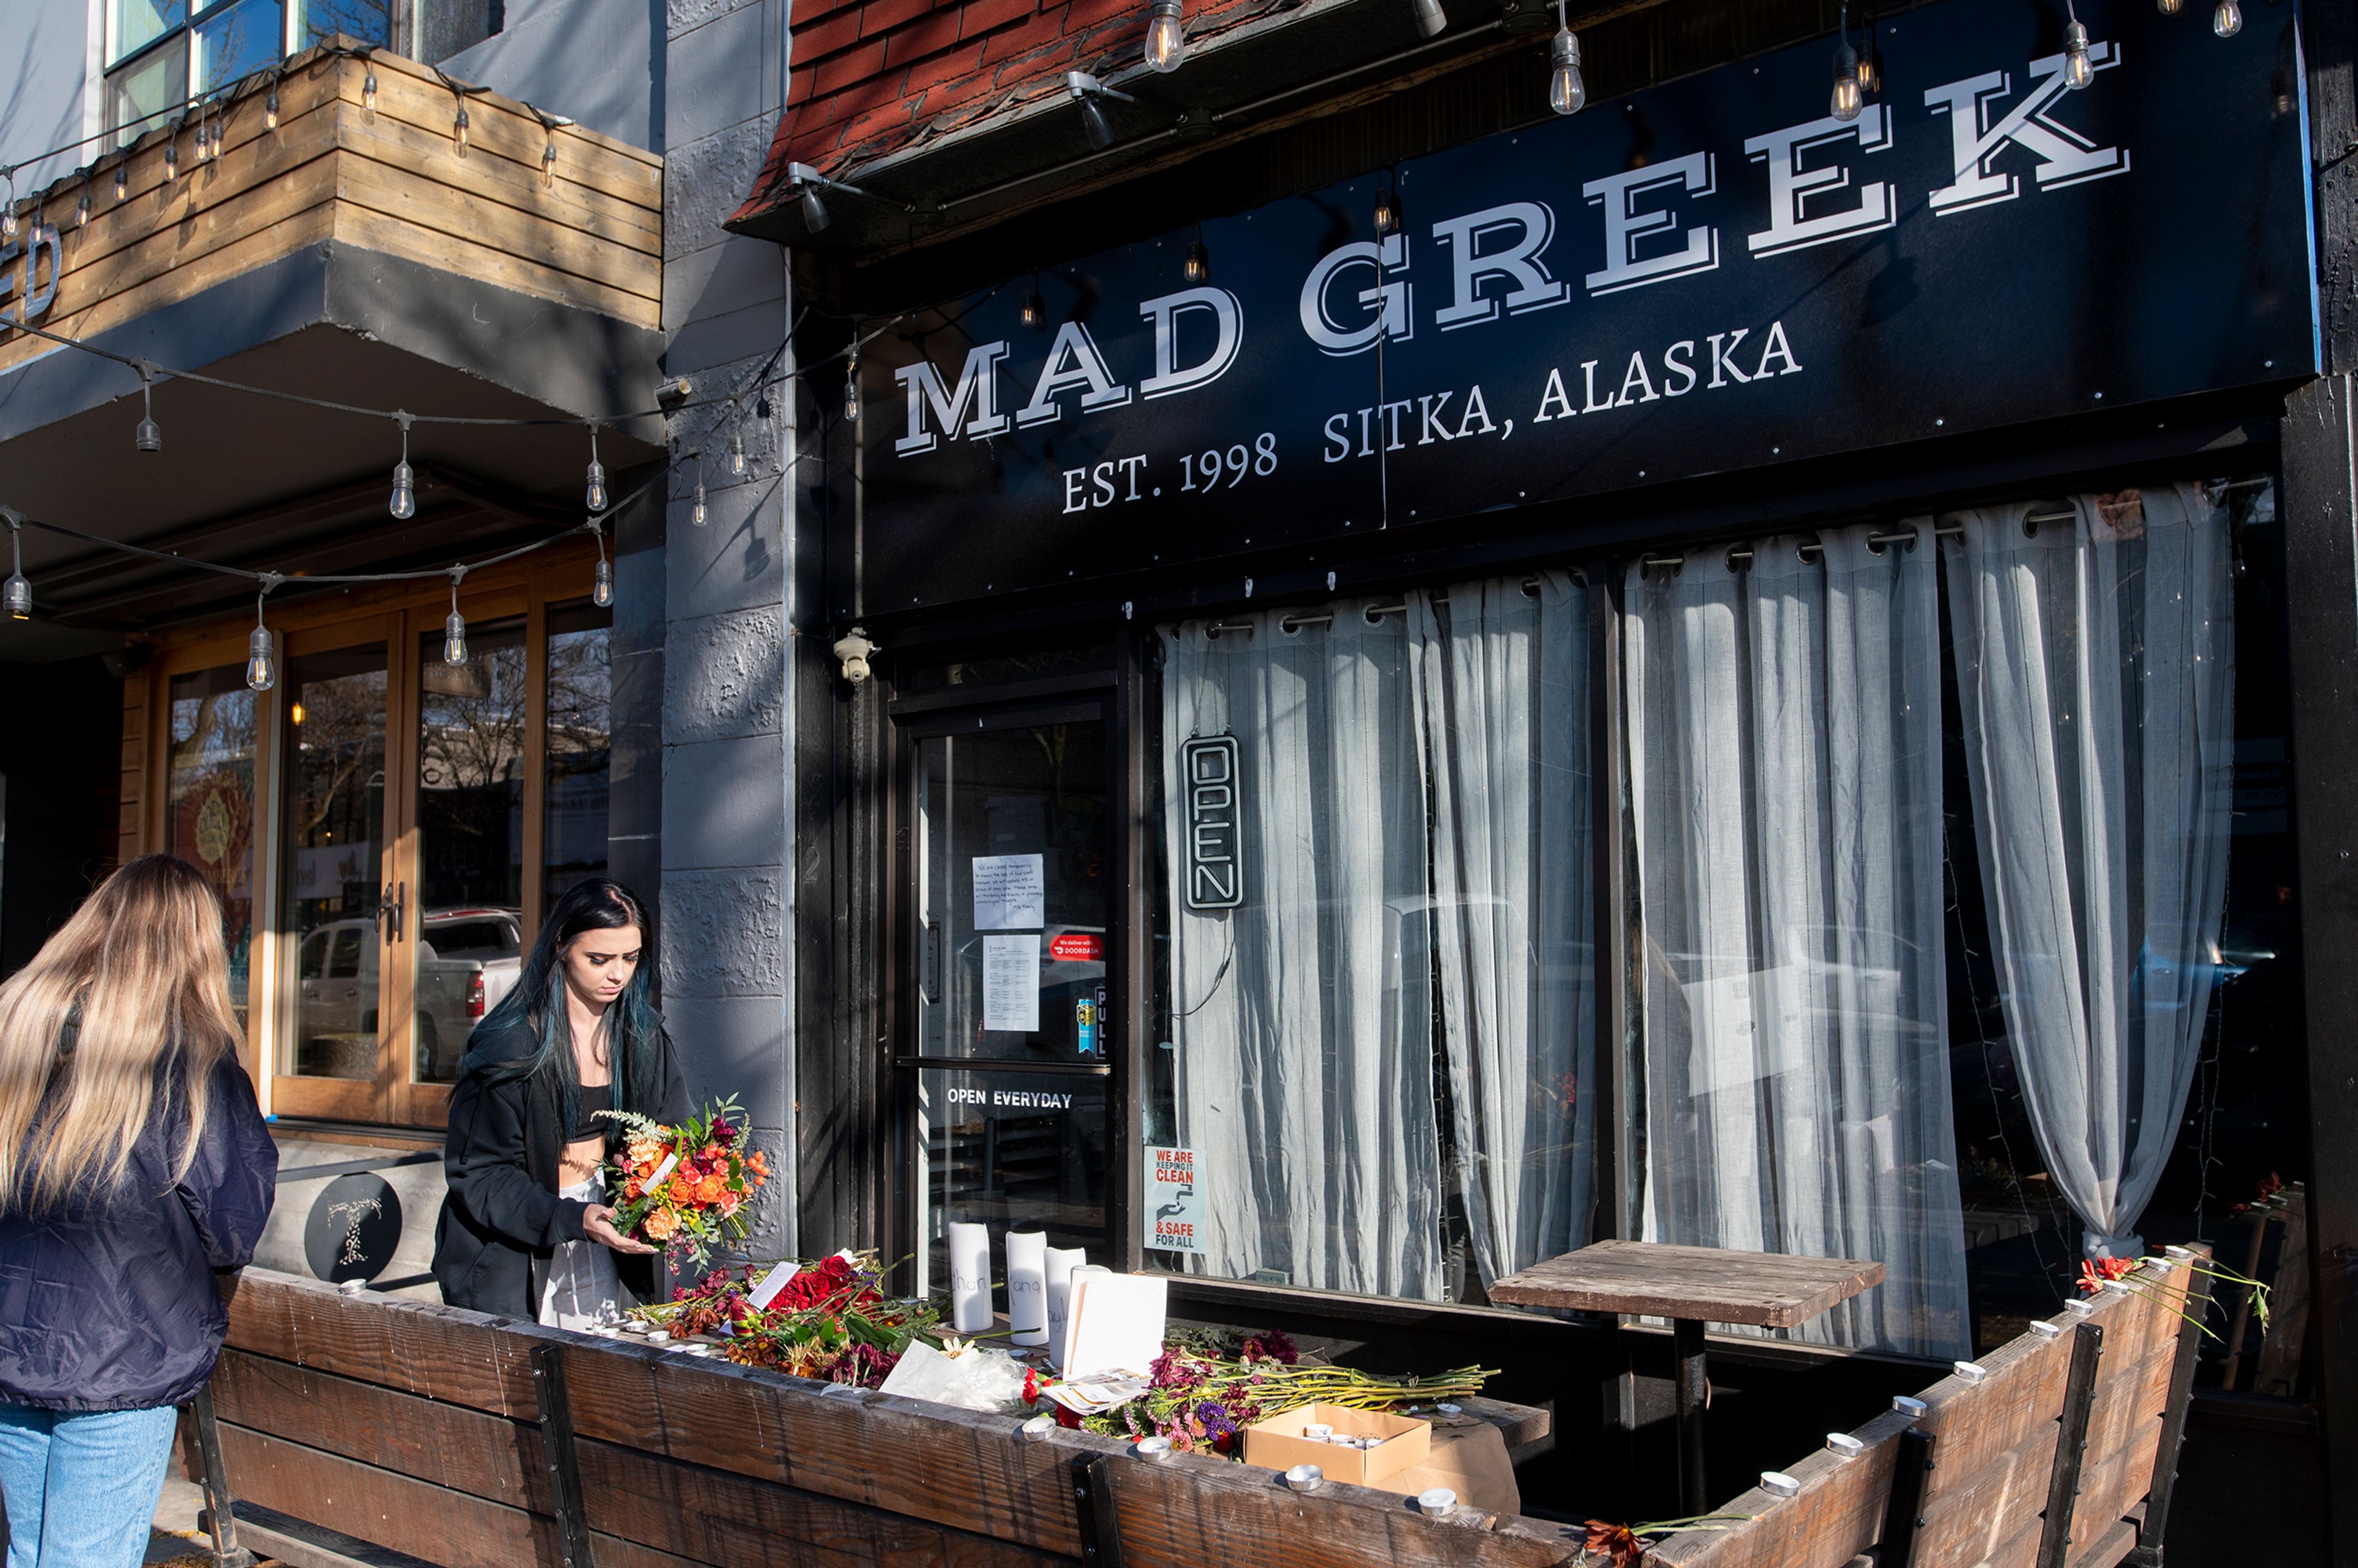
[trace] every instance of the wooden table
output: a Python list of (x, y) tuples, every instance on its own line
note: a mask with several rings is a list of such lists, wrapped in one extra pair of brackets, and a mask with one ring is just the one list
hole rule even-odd
[(1708, 1392), (1704, 1325), (1711, 1322), (1784, 1328), (1797, 1326), (1885, 1280), (1881, 1262), (1763, 1253), (1625, 1240), (1607, 1240), (1531, 1266), (1494, 1283), (1487, 1292), (1493, 1303), (1668, 1317), (1672, 1321), (1682, 1500), (1687, 1514), (1701, 1514), (1710, 1506), (1704, 1469), (1703, 1413)]

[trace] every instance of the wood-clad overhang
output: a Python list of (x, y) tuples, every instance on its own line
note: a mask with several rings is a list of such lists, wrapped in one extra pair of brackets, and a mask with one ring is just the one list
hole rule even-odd
[[(136, 371), (13, 327), (30, 293), (48, 289), (50, 249), (40, 246), (36, 275), (0, 300), (0, 504), (107, 537), (257, 568), (350, 570), (358, 563), (440, 559), (580, 516), (591, 417), (654, 407), (661, 351), (662, 159), (645, 152), (488, 92), (467, 92), (468, 146), (453, 135), (460, 96), (429, 70), (384, 53), (366, 58), (329, 44), (292, 58), (276, 84), (277, 126), (265, 124), (269, 78), (252, 78), (208, 119), (218, 151), (198, 158), (195, 122), (150, 132), (121, 157), (126, 194), (115, 198), (115, 156), (44, 192), (37, 221), (58, 230), (62, 264), (37, 327), (134, 359), (372, 408), (571, 422), (537, 427), (416, 425), (408, 454), (421, 479), (418, 516), (396, 524), (384, 502), (401, 437), (394, 422), (162, 378), (152, 390), (163, 451), (134, 452), (142, 383)], [(221, 586), (27, 529), (23, 544), (45, 622), (112, 632), (221, 608)], [(600, 429), (599, 458), (617, 478), (662, 456), (660, 422), (644, 418)]]

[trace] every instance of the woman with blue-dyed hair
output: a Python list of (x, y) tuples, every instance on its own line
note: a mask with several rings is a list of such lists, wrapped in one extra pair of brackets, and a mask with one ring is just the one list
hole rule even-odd
[(574, 1329), (616, 1320), (626, 1307), (655, 1294), (654, 1248), (619, 1234), (599, 1182), (600, 1168), (621, 1134), (621, 1124), (599, 1110), (626, 1109), (669, 1124), (685, 1119), (689, 1108), (671, 1044), (648, 999), (647, 949), (654, 935), (644, 904), (621, 883), (600, 878), (576, 885), (556, 900), (514, 989), (471, 1033), (450, 1102), (445, 1156), (448, 1195), (437, 1228), (434, 1271), (447, 1303)]

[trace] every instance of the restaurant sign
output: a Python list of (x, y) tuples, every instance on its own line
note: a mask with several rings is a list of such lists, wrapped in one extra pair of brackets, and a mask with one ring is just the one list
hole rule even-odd
[[(1175, 564), (2299, 376), (2316, 365), (2306, 139), (2292, 5), (2251, 5), (2239, 36), (2220, 39), (2196, 8), (2164, 16), (2144, 0), (2088, 0), (2090, 84), (2066, 87), (2060, 2), (1949, 0), (1882, 24), (1883, 90), (1851, 121), (1828, 115), (1830, 40), (1817, 40), (1200, 226), (1208, 275), (1183, 274), (1195, 227), (1042, 272), (1037, 329), (1024, 323), (1030, 276), (886, 330), (863, 354), (859, 546), (830, 552), (862, 571), (870, 612)], [(853, 583), (838, 575), (829, 606), (848, 614)]]

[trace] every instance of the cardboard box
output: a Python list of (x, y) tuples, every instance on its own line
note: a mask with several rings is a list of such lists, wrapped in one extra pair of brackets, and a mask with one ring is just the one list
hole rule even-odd
[[(1325, 1404), (1303, 1406), (1247, 1426), (1243, 1433), (1244, 1463), (1282, 1472), (1300, 1464), (1316, 1465), (1327, 1479), (1368, 1486), (1428, 1460), (1433, 1429), (1427, 1421)], [(1379, 1436), (1383, 1442), (1368, 1449), (1342, 1446), (1303, 1436), (1304, 1428), (1313, 1424), (1326, 1424), (1337, 1434)]]

